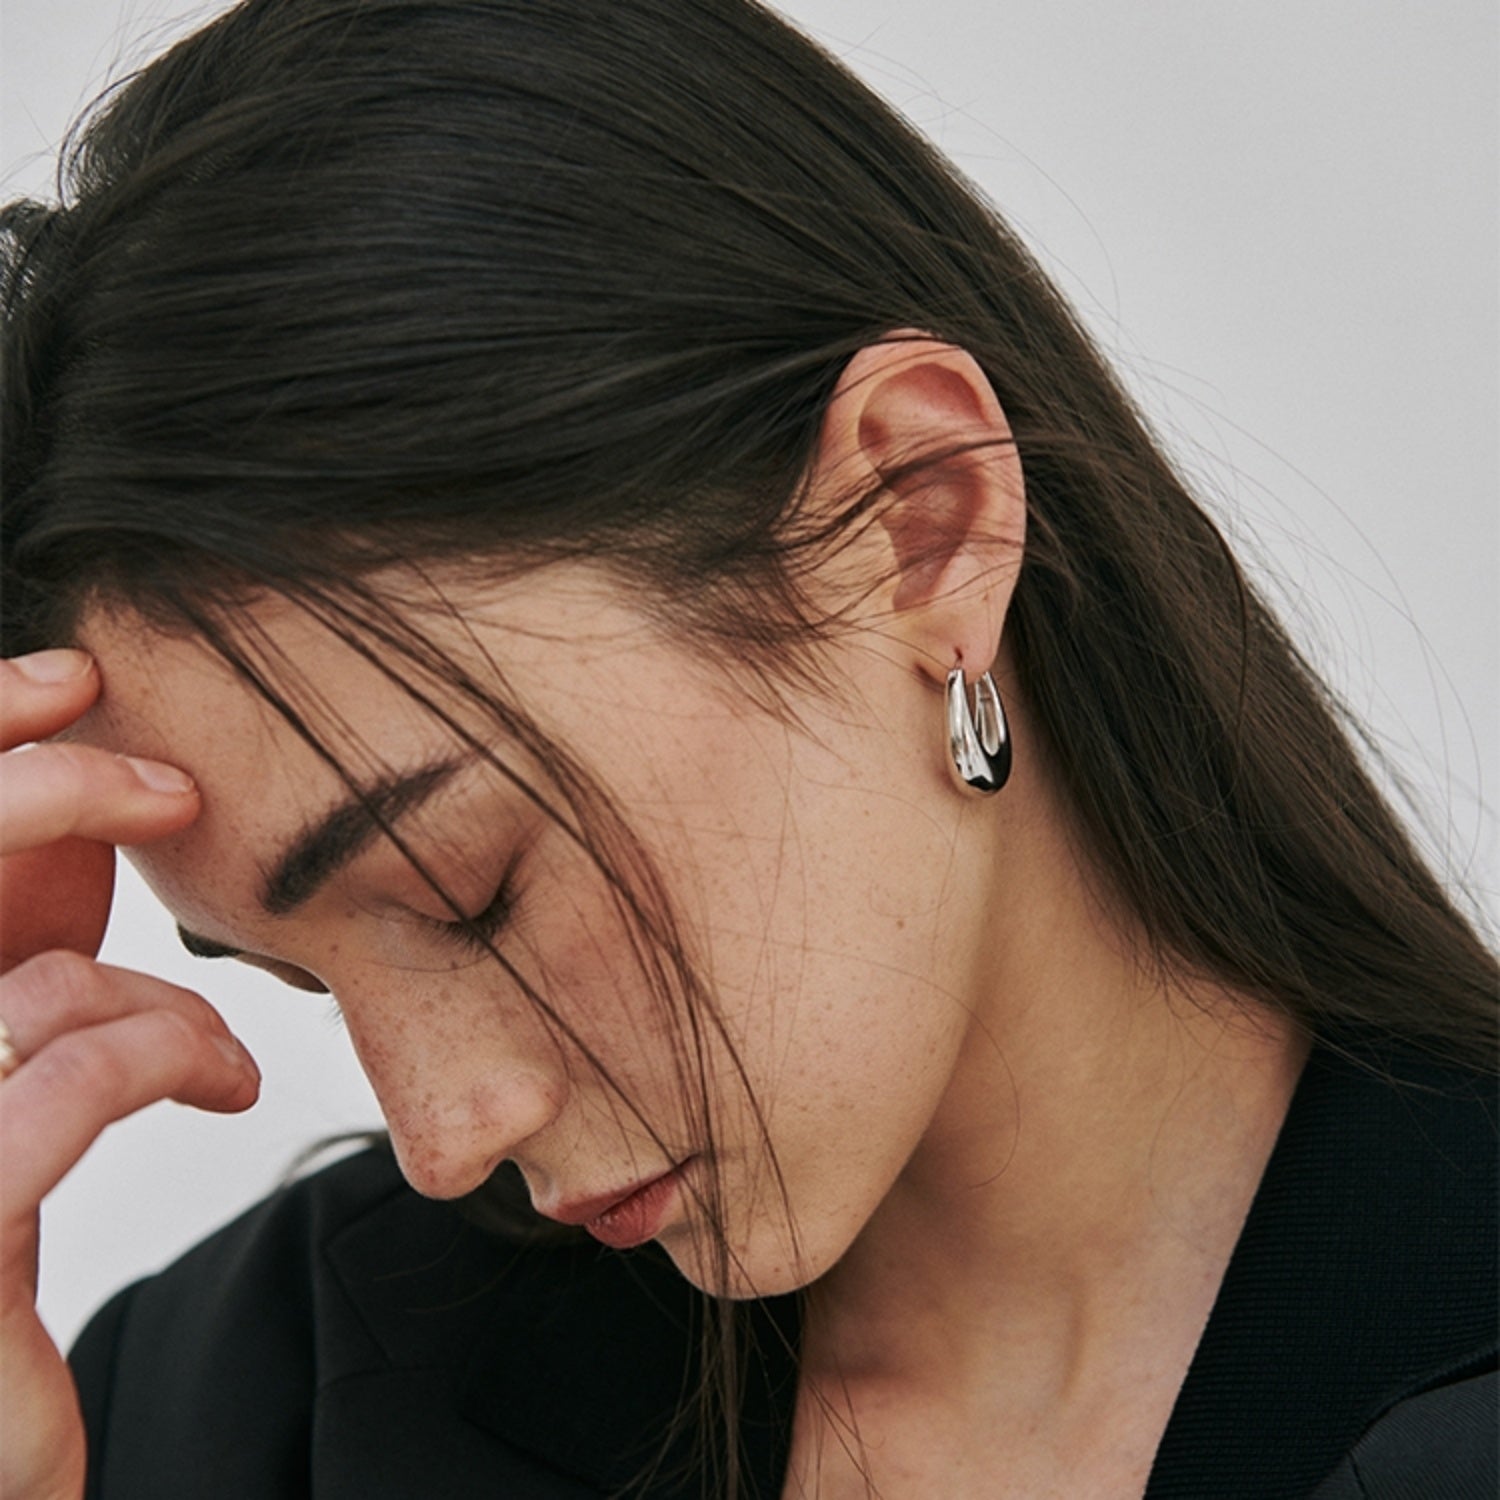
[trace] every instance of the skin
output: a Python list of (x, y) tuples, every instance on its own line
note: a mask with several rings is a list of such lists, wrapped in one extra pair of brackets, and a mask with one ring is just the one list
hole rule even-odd
[(50, 652), (0, 666), (0, 745), (5, 751), (0, 821), (0, 1008), (24, 1063), (0, 1084), (0, 1156), (5, 1168), (0, 1201), (0, 1493), (41, 1500), (81, 1495), (85, 1449), (71, 1375), (35, 1312), (39, 1204), (106, 1125), (164, 1097), (220, 1112), (247, 1108), (256, 1098), (259, 1079), (253, 1062), (202, 998), (159, 980), (93, 963), (113, 882), (113, 844), (141, 842), (182, 827), (199, 813), (199, 796), (189, 780), (168, 765), (136, 765), (94, 747), (52, 746), (21, 752), (13, 748), (61, 730), (87, 709), (101, 690), (98, 668), (80, 652)]
[[(337, 775), (198, 641), (156, 635), (131, 616), (95, 610), (80, 634), (106, 685), (58, 687), (10, 741), (68, 728), (68, 740), (20, 757), (73, 757), (70, 817), (36, 817), (5, 849), (54, 849), (58, 832), (122, 844), (182, 925), (298, 983), (331, 989), (385, 1114), (403, 1171), (419, 1192), (454, 1197), (513, 1159), (543, 1212), (691, 1163), (659, 1239), (686, 1276), (710, 1291), (742, 1296), (815, 1283), (787, 1495), (865, 1495), (853, 1448), (885, 1496), (997, 1494), (1104, 1496), (1137, 1495), (1289, 1099), (1306, 1048), (1289, 1028), (1232, 994), (1142, 971), (1131, 926), (1078, 845), (1008, 664), (1003, 628), (1024, 535), (1024, 483), (989, 384), (962, 351), (920, 340), (866, 350), (849, 367), (827, 418), (812, 479), (815, 507), (892, 470), (919, 444), (988, 443), (895, 493), (888, 511), (819, 572), (823, 602), (851, 620), (819, 665), (837, 695), (794, 694), (788, 720), (750, 704), (729, 667), (663, 627), (659, 611), (600, 569), (569, 563), (491, 587), (448, 581), (463, 629), (433, 610), (431, 636), (480, 678), (500, 662), (512, 697), (611, 794), (661, 879), (698, 971), (709, 977), (724, 1030), (708, 1053), (718, 1128), (712, 1144), (684, 1097), (670, 1036), (606, 883), (575, 842), (490, 766), (469, 766), (399, 825), (402, 837), (470, 913), (512, 872), (518, 902), (497, 945), (569, 1029), (549, 1028), (515, 983), (439, 928), (454, 916), (390, 843), (378, 839), (292, 913), (259, 910), (258, 884), (279, 850), (344, 794)], [(222, 1026), (197, 999), (142, 978), (90, 977), (86, 1002), (49, 1013), (44, 972), (0, 998), (26, 1063), (0, 1087), (0, 1126), (40, 1161), (6, 1202), (6, 1372), (67, 1459), (4, 1458), (5, 1494), (74, 1496), (80, 1439), (56, 1356), (40, 1346), (22, 1261), (34, 1253), (34, 1206), (104, 1121), (48, 1055), (89, 1045), (118, 1078), (110, 1119), (168, 1091), (209, 1107), (243, 1107), (254, 1079), (221, 1055)], [(256, 627), (297, 670), (278, 679), (359, 778), (407, 772), (461, 746), (380, 671), (282, 602), (255, 606)], [(988, 801), (957, 788), (948, 769), (939, 687), (950, 665), (994, 661), (1019, 750), (1012, 783)], [(129, 1011), (131, 1024), (177, 1022), (178, 1074), (145, 1081), (146, 1050), (117, 1051), (107, 1016)], [(196, 790), (143, 798), (121, 755), (184, 767)], [(452, 709), (518, 775), (550, 794), (546, 771), (457, 702)], [(711, 1143), (734, 1265), (723, 1282), (702, 1201)], [(730, 1046), (764, 1111), (787, 1195), (779, 1194)], [(51, 806), (7, 769), (6, 808)]]

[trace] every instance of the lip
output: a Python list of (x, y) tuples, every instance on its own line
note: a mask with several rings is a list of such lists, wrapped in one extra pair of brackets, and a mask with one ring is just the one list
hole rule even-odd
[(569, 1200), (539, 1212), (558, 1222), (581, 1227), (604, 1243), (618, 1249), (627, 1249), (646, 1242), (658, 1233), (676, 1196), (676, 1191), (690, 1158), (664, 1172), (620, 1190), (594, 1197)]

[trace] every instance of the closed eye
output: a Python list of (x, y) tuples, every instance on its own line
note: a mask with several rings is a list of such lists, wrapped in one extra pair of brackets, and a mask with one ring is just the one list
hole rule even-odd
[(513, 918), (517, 902), (515, 874), (519, 861), (512, 861), (493, 896), (481, 910), (466, 918), (442, 921), (426, 917), (420, 919), (445, 942), (476, 956), (489, 953), (495, 942)]
[(193, 956), (206, 959), (235, 959), (271, 974), (290, 986), (306, 992), (325, 994), (331, 993), (328, 987), (307, 971), (280, 961), (243, 951), (211, 940), (194, 933), (178, 924), (177, 931), (184, 948)]
[(192, 932), (178, 923), (177, 933), (184, 948), (193, 956), (206, 959), (237, 958), (241, 956), (241, 950), (212, 941)]
[[(494, 894), (482, 909), (464, 918), (438, 919), (421, 913), (413, 913), (417, 921), (445, 943), (475, 957), (492, 953), (495, 941), (513, 920), (517, 904), (517, 877), (526, 849), (522, 846), (516, 849)], [(293, 987), (313, 993), (330, 993), (329, 988), (307, 971), (281, 961), (244, 951), (202, 936), (178, 924), (179, 939), (190, 954), (205, 959), (233, 958), (274, 975)]]

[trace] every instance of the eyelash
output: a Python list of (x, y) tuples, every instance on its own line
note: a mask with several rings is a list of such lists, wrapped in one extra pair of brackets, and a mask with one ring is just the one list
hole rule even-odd
[(476, 956), (485, 955), (512, 919), (516, 908), (515, 869), (514, 865), (506, 872), (492, 898), (483, 909), (464, 920), (442, 921), (424, 919), (444, 941)]

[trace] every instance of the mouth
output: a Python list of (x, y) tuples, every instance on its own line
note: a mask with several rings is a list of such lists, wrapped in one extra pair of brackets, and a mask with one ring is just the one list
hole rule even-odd
[(683, 1177), (693, 1158), (688, 1159), (667, 1171), (617, 1192), (592, 1198), (566, 1201), (542, 1212), (544, 1216), (565, 1224), (580, 1226), (599, 1241), (615, 1249), (628, 1249), (647, 1242), (659, 1233), (677, 1199)]

